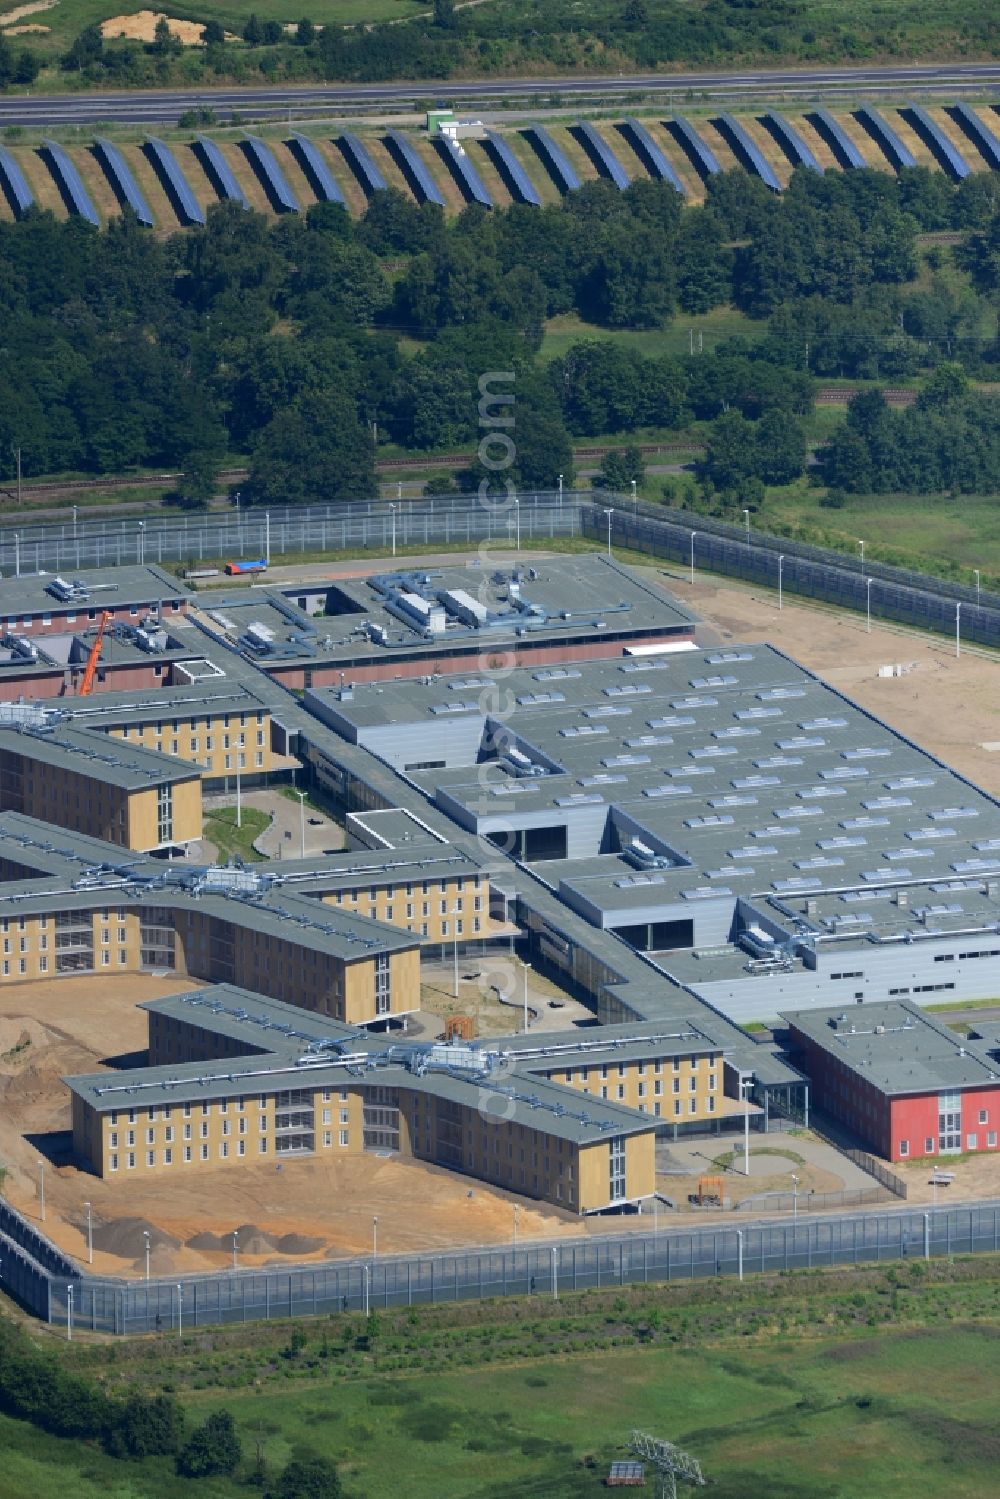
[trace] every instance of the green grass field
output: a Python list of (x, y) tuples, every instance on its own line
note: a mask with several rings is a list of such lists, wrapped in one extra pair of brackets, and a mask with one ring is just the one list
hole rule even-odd
[(253, 842), (269, 826), (271, 819), (267, 814), (255, 808), (244, 805), (241, 809), (241, 826), (237, 826), (236, 806), (210, 808), (204, 815), (204, 836), (215, 844), (223, 858), (238, 856), (246, 862), (258, 862), (263, 858), (253, 847)]
[(650, 357), (669, 355), (676, 357), (690, 352), (693, 340), (694, 351), (699, 351), (699, 337), (705, 353), (724, 340), (737, 335), (754, 342), (766, 333), (766, 324), (749, 318), (734, 308), (718, 308), (706, 314), (693, 316), (679, 313), (670, 327), (650, 330), (609, 329), (586, 323), (573, 313), (556, 317), (547, 322), (540, 358), (547, 361), (563, 356), (572, 345), (590, 339), (608, 340)]
[(972, 568), (980, 568), (982, 585), (1000, 578), (1000, 516), (996, 496), (945, 496), (903, 495), (848, 497), (841, 509), (827, 509), (819, 504), (821, 492), (802, 484), (769, 492), (761, 519), (762, 528), (795, 534), (858, 553), (857, 540), (864, 537), (867, 556), (973, 582)]
[(244, 1472), (187, 1485), (175, 1477), (169, 1460), (114, 1461), (93, 1449), (39, 1434), (23, 1423), (0, 1416), (4, 1499), (172, 1499), (176, 1496), (237, 1499), (258, 1447), (266, 1465), (265, 1488), (292, 1455), (318, 1454), (337, 1462), (349, 1499), (546, 1499), (598, 1499), (610, 1461), (623, 1457), (633, 1427), (676, 1441), (699, 1458), (716, 1499), (929, 1499), (945, 1491), (957, 1499), (982, 1499), (995, 1492), (1000, 1443), (994, 1381), (1000, 1373), (1000, 1263), (984, 1257), (971, 1261), (922, 1263), (754, 1280), (617, 1291), (382, 1313), (371, 1347), (360, 1316), (301, 1322), (305, 1345), (292, 1351), (288, 1324), (251, 1325), (127, 1343), (62, 1343), (55, 1332), (42, 1335), (77, 1371), (88, 1370), (121, 1394), (133, 1384), (177, 1391), (193, 1423), (219, 1407), (231, 1411), (243, 1441)]

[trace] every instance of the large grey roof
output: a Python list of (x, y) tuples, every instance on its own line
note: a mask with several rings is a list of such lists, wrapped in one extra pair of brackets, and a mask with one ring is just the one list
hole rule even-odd
[(867, 1004), (856, 1012), (846, 1013), (838, 1008), (787, 1012), (782, 1018), (823, 1050), (858, 1073), (859, 1077), (886, 1095), (908, 1095), (1000, 1084), (1000, 1066), (985, 1045), (963, 1038), (916, 1005), (902, 1000)]
[(180, 759), (133, 745), (122, 745), (97, 731), (61, 724), (40, 732), (26, 732), (0, 725), (0, 750), (24, 756), (41, 766), (57, 768), (88, 776), (129, 791), (139, 790), (158, 785), (199, 779), (199, 768)]
[(56, 575), (32, 574), (4, 578), (0, 606), (0, 622), (19, 621), (26, 616), (69, 612), (85, 616), (89, 610), (188, 599), (192, 594), (178, 580), (153, 563), (142, 566), (124, 565), (66, 575), (69, 582), (80, 581), (88, 591), (87, 597), (68, 602), (59, 600), (48, 590)]

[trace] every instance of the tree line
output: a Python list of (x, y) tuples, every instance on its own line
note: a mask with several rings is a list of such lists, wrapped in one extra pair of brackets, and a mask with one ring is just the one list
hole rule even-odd
[[(101, 1385), (63, 1366), (54, 1352), (38, 1347), (23, 1329), (0, 1319), (0, 1412), (31, 1424), (56, 1437), (98, 1445), (111, 1457), (135, 1461), (159, 1458), (171, 1460), (179, 1476), (195, 1480), (236, 1475), (243, 1461), (243, 1450), (232, 1415), (224, 1410), (210, 1412), (202, 1422), (190, 1430), (181, 1404), (172, 1394), (133, 1392), (122, 1398), (108, 1393)], [(338, 1499), (342, 1491), (336, 1467), (323, 1458), (293, 1458), (278, 1476), (276, 1485), (267, 1487), (265, 1499)], [(258, 1459), (253, 1479), (263, 1487), (266, 1472)]]
[[(453, 221), (394, 192), (376, 194), (360, 221), (332, 203), (274, 222), (226, 203), (211, 209), (206, 226), (159, 240), (126, 215), (100, 231), (37, 211), (0, 229), (0, 472), (20, 448), (24, 474), (121, 473), (141, 466), (179, 469), (186, 503), (204, 503), (224, 461), (250, 457), (251, 477), (243, 498), (270, 504), (373, 494), (379, 444), (426, 452), (473, 446), (479, 435), (479, 380), (489, 370), (516, 372), (517, 463), (508, 477), (525, 486), (549, 487), (572, 474), (573, 440), (654, 428), (711, 430), (714, 483), (729, 489), (741, 469), (763, 483), (783, 482), (804, 463), (804, 429), (817, 377), (897, 378), (956, 362), (972, 377), (989, 376), (1000, 362), (995, 311), (999, 225), (994, 176), (957, 187), (919, 169), (909, 173), (795, 174), (790, 191), (776, 199), (743, 172), (712, 181), (704, 207), (685, 208), (669, 185), (640, 180), (625, 193), (595, 181), (548, 208), (467, 209)], [(755, 319), (754, 336), (730, 338), (709, 351), (651, 357), (614, 338), (587, 336), (553, 360), (541, 353), (547, 319), (569, 313), (608, 331), (653, 329), (732, 303)], [(921, 226), (943, 220), (970, 230), (956, 254), (962, 276), (940, 255), (916, 282)], [(973, 400), (966, 420), (978, 431), (987, 417)], [(936, 486), (939, 471), (928, 463), (921, 488)]]
[(116, 41), (95, 48), (91, 26), (61, 60), (91, 84), (114, 81), (139, 86), (217, 78), (229, 81), (317, 79), (350, 80), (418, 79), (623, 69), (654, 70), (706, 65), (780, 64), (783, 59), (824, 63), (876, 56), (990, 56), (995, 45), (995, 17), (987, 0), (941, 0), (929, 14), (924, 7), (915, 22), (902, 13), (889, 27), (883, 15), (858, 6), (819, 8), (794, 0), (595, 0), (582, 11), (577, 0), (552, 0), (542, 8), (528, 0), (497, 0), (489, 6), (456, 7), (454, 0), (434, 0), (427, 11), (409, 21), (353, 27), (315, 25), (307, 18), (287, 37), (276, 20), (251, 15), (240, 38), (229, 41), (219, 22), (203, 10), (205, 47), (180, 56), (151, 52), (136, 42)]

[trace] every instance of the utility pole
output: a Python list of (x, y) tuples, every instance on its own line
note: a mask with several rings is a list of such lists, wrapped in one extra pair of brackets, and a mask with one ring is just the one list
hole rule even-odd
[(780, 555), (778, 559), (778, 603), (779, 611), (782, 610), (783, 604), (782, 588), (784, 555)]
[(612, 519), (614, 512), (613, 508), (607, 508), (604, 512), (607, 518), (607, 553), (610, 561), (612, 558)]
[(238, 1271), (238, 1230), (234, 1230), (232, 1236), (232, 1248), (233, 1270), (234, 1274)]
[(45, 1160), (39, 1157), (38, 1164), (40, 1171), (40, 1218), (43, 1223), (46, 1219), (45, 1182)]
[(299, 798), (300, 802), (300, 857), (305, 860), (305, 830), (304, 801), (307, 793), (296, 788), (296, 794)]
[(84, 1203), (87, 1220), (87, 1230), (88, 1264), (93, 1265), (93, 1236), (92, 1213), (92, 1206), (89, 1201)]
[(693, 588), (695, 577), (695, 541), (698, 534), (695, 530), (690, 533), (690, 583)]

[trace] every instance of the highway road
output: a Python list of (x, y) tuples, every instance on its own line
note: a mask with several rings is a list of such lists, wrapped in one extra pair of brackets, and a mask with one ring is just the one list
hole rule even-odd
[(199, 107), (213, 108), (221, 118), (304, 117), (345, 110), (356, 112), (401, 110), (429, 97), (465, 107), (483, 107), (514, 99), (547, 102), (552, 94), (594, 99), (627, 98), (631, 95), (674, 94), (683, 99), (690, 93), (714, 100), (733, 98), (832, 98), (859, 94), (902, 95), (931, 92), (983, 95), (1000, 90), (1000, 62), (857, 68), (589, 76), (576, 75), (526, 79), (503, 78), (486, 81), (415, 82), (177, 91), (146, 91), (57, 95), (6, 94), (0, 100), (0, 125), (51, 127), (111, 122), (150, 125), (175, 123), (183, 112)]

